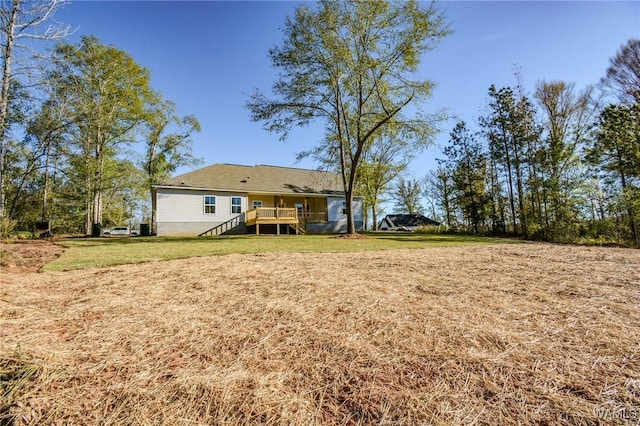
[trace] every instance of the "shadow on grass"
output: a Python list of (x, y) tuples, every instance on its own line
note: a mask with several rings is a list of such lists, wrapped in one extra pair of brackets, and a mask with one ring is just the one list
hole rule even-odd
[(406, 248), (413, 249), (471, 244), (485, 244), (505, 242), (510, 240), (459, 235), (399, 233), (381, 233), (371, 232), (364, 234), (366, 238), (353, 238), (335, 239), (338, 234), (274, 235), (239, 235), (198, 237), (194, 236), (172, 237), (167, 236), (135, 237), (108, 237), (60, 240), (58, 243), (68, 248), (62, 256), (45, 266), (44, 270), (68, 270), (147, 262), (148, 261), (179, 259), (200, 256), (212, 256), (226, 254), (272, 253), (297, 252), (301, 253), (318, 252), (343, 252), (396, 249)]
[(137, 236), (121, 236), (99, 237), (73, 237), (61, 239), (55, 242), (61, 245), (68, 247), (96, 247), (143, 244), (179, 244), (195, 242), (201, 243), (206, 242), (214, 244), (217, 243), (227, 243), (234, 240), (239, 242), (248, 241), (258, 241), (273, 238), (283, 239), (290, 238), (309, 239), (328, 238), (332, 236), (327, 234), (319, 235), (309, 235), (305, 236), (295, 235), (283, 235), (279, 236), (273, 235), (256, 235), (248, 234), (246, 235), (230, 235), (208, 236), (147, 236), (143, 237)]
[(369, 233), (366, 235), (380, 240), (391, 241), (395, 241), (403, 243), (450, 243), (489, 243), (508, 242), (510, 241), (503, 238), (493, 237), (451, 234), (426, 234), (404, 233)]
[[(230, 235), (208, 236), (155, 236), (141, 237), (137, 236), (125, 237), (96, 237), (68, 238), (58, 241), (62, 243), (67, 242), (73, 245), (92, 246), (145, 243), (178, 243), (207, 241), (212, 243), (234, 241), (258, 241), (262, 239), (286, 239), (313, 240), (333, 238), (341, 234), (317, 234), (295, 235), (276, 235), (266, 234), (260, 235), (247, 234), (243, 235)], [(475, 242), (506, 241), (504, 238), (453, 234), (424, 234), (380, 232), (364, 232), (360, 234), (372, 239), (385, 240), (391, 240), (401, 242)]]

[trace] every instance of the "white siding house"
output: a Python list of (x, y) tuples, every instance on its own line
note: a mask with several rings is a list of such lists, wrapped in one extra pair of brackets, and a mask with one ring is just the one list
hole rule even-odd
[[(218, 191), (192, 190), (184, 190), (163, 188), (156, 191), (156, 231), (158, 235), (196, 235), (219, 224), (227, 221), (247, 211), (248, 199), (247, 194), (235, 193), (229, 193)], [(239, 198), (240, 204), (234, 203), (232, 209), (232, 201), (238, 201)]]
[[(278, 233), (283, 232), (345, 232), (347, 228), (347, 218), (345, 212), (345, 201), (338, 177), (332, 173), (301, 169), (259, 165), (254, 167), (224, 164), (215, 164), (154, 185), (155, 231), (157, 235), (192, 235), (229, 233), (264, 232)], [(362, 229), (363, 216), (361, 199), (354, 199), (354, 218), (357, 229)]]

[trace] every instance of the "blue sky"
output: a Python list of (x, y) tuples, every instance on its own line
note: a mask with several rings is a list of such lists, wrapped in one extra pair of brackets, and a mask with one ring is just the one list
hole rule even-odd
[[(202, 126), (202, 131), (194, 137), (194, 154), (203, 159), (205, 163), (264, 164), (314, 168), (312, 159), (296, 163), (295, 154), (316, 145), (322, 138), (322, 125), (317, 125), (294, 131), (286, 142), (280, 142), (278, 135), (265, 132), (261, 123), (251, 122), (244, 105), (255, 88), (269, 90), (278, 72), (272, 69), (267, 55), (268, 49), (281, 43), (285, 17), (292, 14), (299, 3), (284, 1), (195, 1), (74, 1), (56, 14), (58, 20), (78, 28), (69, 42), (77, 43), (81, 35), (95, 35), (103, 42), (128, 52), (138, 63), (151, 70), (152, 86), (177, 104), (180, 115), (195, 114)], [(514, 85), (513, 69), (519, 66), (527, 90), (531, 92), (537, 80), (562, 80), (575, 83), (578, 89), (597, 83), (604, 74), (610, 59), (628, 39), (640, 37), (640, 2), (518, 1), (444, 1), (439, 4), (454, 32), (423, 58), (421, 75), (438, 83), (434, 95), (424, 108), (430, 112), (445, 108), (473, 125), (486, 104), (488, 87), (493, 84), (499, 87)], [(435, 158), (441, 155), (438, 146), (445, 144), (454, 122), (445, 124), (436, 145), (426, 150), (410, 166), (413, 177), (420, 178), (436, 165)]]

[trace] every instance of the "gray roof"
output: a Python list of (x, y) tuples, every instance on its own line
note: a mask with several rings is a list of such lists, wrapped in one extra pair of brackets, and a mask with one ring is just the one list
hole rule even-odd
[(226, 164), (215, 164), (171, 178), (168, 180), (154, 185), (154, 187), (216, 190), (238, 192), (289, 194), (343, 195), (344, 193), (339, 175), (331, 172), (264, 165), (249, 166)]

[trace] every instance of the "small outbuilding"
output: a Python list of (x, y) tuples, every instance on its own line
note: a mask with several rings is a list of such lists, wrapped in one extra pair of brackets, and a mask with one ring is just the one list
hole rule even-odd
[(392, 215), (387, 215), (379, 224), (379, 230), (400, 231), (412, 231), (422, 226), (438, 226), (441, 224), (436, 221), (419, 214), (394, 214)]

